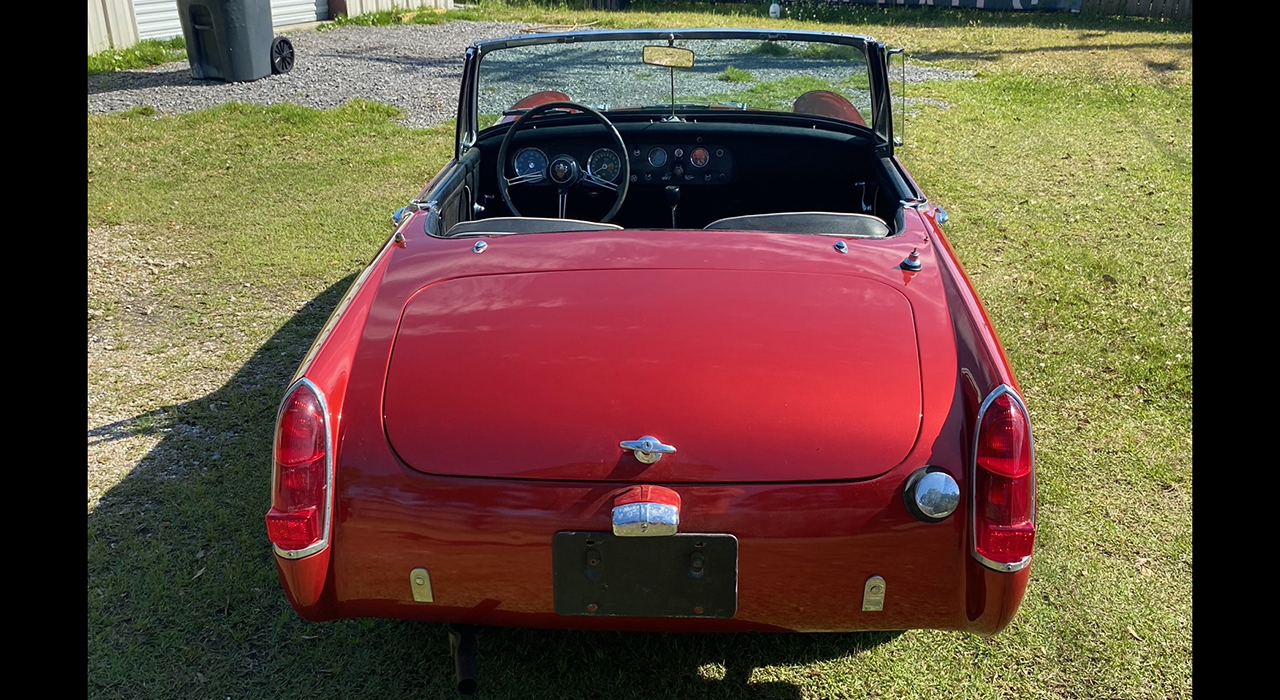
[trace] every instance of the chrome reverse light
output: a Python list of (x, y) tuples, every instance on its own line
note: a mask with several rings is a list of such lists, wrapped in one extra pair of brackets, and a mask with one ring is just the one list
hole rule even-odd
[(649, 537), (674, 535), (678, 533), (681, 500), (678, 492), (666, 487), (649, 485), (637, 485), (629, 488), (619, 494), (615, 499), (611, 514), (613, 534), (620, 537)]
[(904, 488), (904, 497), (908, 510), (917, 518), (926, 522), (938, 522), (950, 516), (958, 507), (960, 500), (960, 492), (959, 485), (952, 476), (939, 467), (931, 467), (920, 468), (908, 478)]

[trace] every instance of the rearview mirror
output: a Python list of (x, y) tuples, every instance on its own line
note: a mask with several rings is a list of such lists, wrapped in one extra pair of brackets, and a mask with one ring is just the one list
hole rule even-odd
[(662, 46), (644, 46), (643, 51), (643, 63), (651, 65), (673, 68), (689, 69), (694, 66), (694, 53), (691, 49)]

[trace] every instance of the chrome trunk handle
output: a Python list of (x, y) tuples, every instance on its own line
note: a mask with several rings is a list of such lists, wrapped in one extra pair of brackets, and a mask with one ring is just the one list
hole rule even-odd
[(644, 436), (636, 440), (626, 440), (619, 443), (621, 448), (632, 451), (638, 461), (647, 464), (657, 463), (663, 454), (674, 453), (678, 450), (673, 446), (664, 444), (656, 438), (649, 436)]

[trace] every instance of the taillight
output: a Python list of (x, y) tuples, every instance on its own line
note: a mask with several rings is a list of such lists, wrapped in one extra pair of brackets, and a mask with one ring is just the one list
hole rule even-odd
[(324, 402), (317, 389), (308, 380), (302, 380), (290, 390), (282, 404), (277, 422), (273, 452), (272, 505), (266, 516), (268, 536), (279, 552), (287, 556), (302, 556), (320, 548), (326, 537), (325, 527), (327, 522), (329, 477), (328, 428)]
[(1001, 386), (994, 391), (984, 403), (980, 416), (975, 448), (973, 495), (974, 555), (986, 565), (1001, 571), (1017, 571), (1029, 563), (1034, 543), (1035, 525), (1035, 479), (1033, 446), (1028, 415), (1021, 401), (1011, 387)]

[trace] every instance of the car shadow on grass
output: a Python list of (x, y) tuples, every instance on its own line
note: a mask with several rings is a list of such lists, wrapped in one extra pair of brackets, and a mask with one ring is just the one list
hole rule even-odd
[[(127, 477), (107, 490), (88, 515), (88, 694), (133, 697), (458, 697), (444, 625), (365, 619), (316, 624), (301, 620), (286, 601), (275, 573), (263, 519), (269, 504), (270, 452), (275, 412), (286, 385), (316, 334), (355, 276), (331, 285), (282, 325), (224, 385), (204, 397), (89, 430), (90, 447), (145, 435), (157, 439)], [(895, 638), (897, 633), (833, 634), (634, 634), (486, 628), (480, 636), (480, 698), (799, 698), (802, 685), (839, 682), (824, 676), (823, 662), (856, 654)]]
[(710, 634), (619, 633), (499, 629), (480, 634), (481, 658), (477, 675), (481, 691), (494, 697), (579, 698), (589, 700), (620, 698), (764, 698), (780, 700), (803, 697), (802, 685), (812, 692), (815, 686), (845, 686), (838, 673), (824, 668), (823, 663), (855, 655), (896, 638), (902, 632), (802, 634), (770, 633)]

